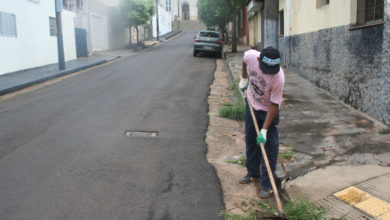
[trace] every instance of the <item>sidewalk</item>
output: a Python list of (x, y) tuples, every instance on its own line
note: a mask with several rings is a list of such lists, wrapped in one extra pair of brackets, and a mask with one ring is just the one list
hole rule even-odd
[[(73, 60), (66, 62), (66, 70), (58, 70), (58, 63), (38, 67), (0, 75), (0, 96), (9, 93), (22, 89), (26, 88), (35, 84), (41, 83), (49, 80), (63, 76), (85, 69), (105, 63), (109, 62), (122, 57), (128, 57), (137, 53), (130, 50), (121, 49), (117, 50), (113, 50), (98, 52), (94, 52), (92, 56), (84, 58)], [(164, 41), (173, 37), (180, 33), (182, 31), (173, 31), (163, 35), (162, 35), (160, 40)], [(152, 39), (145, 42), (146, 46), (149, 47), (159, 43)]]
[[(304, 197), (330, 208), (329, 216), (339, 218), (344, 216), (350, 219), (390, 219), (390, 134), (379, 134), (386, 126), (375, 120), (335, 99), (328, 93), (314, 86), (309, 82), (290, 70), (285, 69), (286, 81), (284, 99), (281, 109), (280, 136), (281, 151), (288, 149), (292, 151), (293, 157), (288, 160), (280, 160), (279, 171), (292, 178), (285, 186), (286, 193), (293, 199)], [(233, 78), (237, 79), (241, 73), (243, 52), (250, 48), (238, 47), (239, 53), (226, 53), (226, 60)], [(361, 200), (355, 201), (347, 197), (353, 194), (361, 196)], [(375, 203), (365, 200), (373, 197), (383, 202)], [(334, 194), (351, 186), (357, 187), (338, 194)], [(384, 206), (379, 210), (375, 210), (379, 203)], [(368, 203), (363, 205), (359, 203)]]

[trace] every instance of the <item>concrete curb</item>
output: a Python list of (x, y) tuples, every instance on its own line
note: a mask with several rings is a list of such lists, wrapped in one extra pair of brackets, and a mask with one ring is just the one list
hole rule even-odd
[(32, 81), (25, 83), (19, 84), (19, 85), (4, 89), (0, 90), (0, 96), (9, 93), (13, 92), (32, 86), (32, 85), (41, 83), (57, 78), (67, 75), (96, 66), (115, 60), (120, 58), (120, 55), (116, 57), (110, 58), (99, 61), (86, 65), (66, 70), (60, 72), (56, 74), (42, 78)]
[(165, 38), (165, 40), (169, 40), (170, 38), (174, 37), (183, 32), (184, 31), (178, 31), (178, 32)]

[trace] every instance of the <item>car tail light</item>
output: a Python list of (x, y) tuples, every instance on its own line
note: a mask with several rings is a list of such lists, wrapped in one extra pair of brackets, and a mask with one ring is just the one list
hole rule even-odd
[(195, 42), (201, 42), (201, 40), (197, 38), (196, 40), (195, 38)]

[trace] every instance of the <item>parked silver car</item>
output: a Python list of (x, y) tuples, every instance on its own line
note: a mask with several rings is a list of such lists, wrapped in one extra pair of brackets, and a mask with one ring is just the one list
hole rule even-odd
[(218, 32), (212, 31), (201, 31), (195, 36), (194, 43), (194, 48), (193, 55), (196, 56), (200, 53), (203, 53), (216, 54), (219, 58), (222, 57), (223, 44), (224, 44), (223, 40), (220, 38), (220, 34)]

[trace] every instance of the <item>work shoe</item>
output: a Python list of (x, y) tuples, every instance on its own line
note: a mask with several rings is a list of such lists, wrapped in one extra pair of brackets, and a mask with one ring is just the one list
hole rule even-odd
[(259, 198), (266, 199), (272, 196), (273, 192), (272, 189), (262, 189), (258, 195)]
[(243, 177), (238, 181), (242, 184), (247, 184), (251, 182), (257, 182), (259, 181), (259, 177), (251, 177), (248, 175)]

